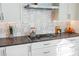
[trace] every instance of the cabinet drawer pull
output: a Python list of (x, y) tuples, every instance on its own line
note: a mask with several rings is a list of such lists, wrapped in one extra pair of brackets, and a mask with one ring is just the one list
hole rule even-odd
[(49, 45), (49, 43), (45, 44), (43, 45)]
[(69, 41), (75, 41), (75, 39), (71, 40)]
[(42, 52), (45, 54), (50, 53), (50, 51), (46, 51), (48, 52)]

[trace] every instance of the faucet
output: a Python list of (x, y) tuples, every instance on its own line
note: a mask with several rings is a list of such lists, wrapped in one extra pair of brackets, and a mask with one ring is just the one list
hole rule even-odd
[(36, 28), (35, 27), (31, 27), (31, 31), (30, 35), (33, 37), (37, 36), (36, 35)]

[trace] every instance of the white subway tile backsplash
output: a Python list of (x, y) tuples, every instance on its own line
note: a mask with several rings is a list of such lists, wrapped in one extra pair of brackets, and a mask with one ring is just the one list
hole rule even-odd
[[(48, 25), (48, 28), (53, 28), (49, 26), (51, 25), (49, 25), (51, 22), (51, 10), (47, 10), (33, 9), (27, 9), (26, 11), (24, 10), (23, 14), (22, 12), (23, 16), (22, 14), (23, 19), (22, 19), (24, 24), (25, 23), (26, 23), (30, 25), (30, 27), (33, 25), (36, 27), (38, 35), (40, 33), (47, 33), (51, 31), (48, 31), (52, 29), (48, 29), (47, 28)], [(24, 28), (26, 28), (28, 28), (28, 26), (25, 27), (23, 23)], [(28, 30), (25, 31), (25, 29), (24, 29), (24, 33)]]
[[(13, 28), (13, 30), (14, 36), (18, 36), (25, 35), (30, 31), (30, 27), (35, 26), (36, 28), (36, 33), (39, 34), (51, 33), (55, 33), (55, 26), (60, 25), (61, 29), (62, 27), (62, 32), (64, 32), (64, 30), (68, 22), (63, 20), (64, 21), (57, 21), (59, 20), (55, 21), (52, 21), (51, 16), (51, 14), (52, 10), (46, 10), (32, 9), (25, 9), (27, 10), (23, 9), (22, 10), (21, 19), (22, 17), (21, 21), (18, 22), (14, 21), (16, 22), (12, 23), (13, 21), (8, 23), (12, 24)], [(5, 28), (3, 32), (1, 26), (0, 28), (0, 37), (5, 37), (5, 33), (3, 33), (5, 30)], [(76, 26), (76, 25), (75, 24), (75, 26)], [(78, 31), (78, 30), (77, 29), (77, 31)]]

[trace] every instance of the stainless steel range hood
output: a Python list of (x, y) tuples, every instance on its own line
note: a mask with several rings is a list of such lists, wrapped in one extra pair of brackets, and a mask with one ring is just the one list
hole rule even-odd
[(59, 3), (28, 3), (30, 4), (25, 4), (24, 8), (28, 8), (35, 9), (58, 9), (59, 7)]

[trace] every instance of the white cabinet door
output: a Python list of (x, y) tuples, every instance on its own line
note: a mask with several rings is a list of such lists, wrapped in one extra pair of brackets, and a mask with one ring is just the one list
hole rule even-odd
[(59, 20), (66, 20), (67, 18), (67, 11), (68, 13), (67, 8), (67, 4), (65, 3), (61, 3), (59, 6)]
[(59, 20), (72, 20), (77, 19), (76, 11), (77, 9), (77, 4), (73, 3), (75, 4), (71, 3), (61, 3), (59, 7)]
[(0, 48), (0, 56), (4, 56), (5, 54), (4, 48)]
[(79, 20), (79, 3), (75, 4), (77, 5), (76, 16), (77, 20)]
[(76, 19), (77, 14), (76, 16), (77, 5), (74, 3), (73, 5), (73, 3), (69, 3), (68, 6), (67, 10), (68, 8), (68, 17), (71, 21), (72, 20)]
[(24, 45), (18, 45), (6, 47), (6, 55), (9, 56), (28, 56), (28, 45), (26, 44)]
[[(42, 42), (32, 43), (32, 49), (36, 49), (47, 48), (45, 47), (49, 48), (48, 47), (57, 45), (61, 40), (59, 38), (58, 40), (54, 40), (46, 41)], [(48, 39), (48, 38), (47, 37), (47, 39)]]
[(79, 37), (74, 37), (72, 38), (68, 38), (69, 41), (76, 46), (77, 45), (79, 44)]
[(4, 20), (9, 21), (19, 21), (20, 19), (20, 12), (21, 14), (20, 10), (21, 12), (20, 8), (20, 4), (18, 3), (2, 3), (1, 6), (2, 6), (2, 10), (4, 18)]

